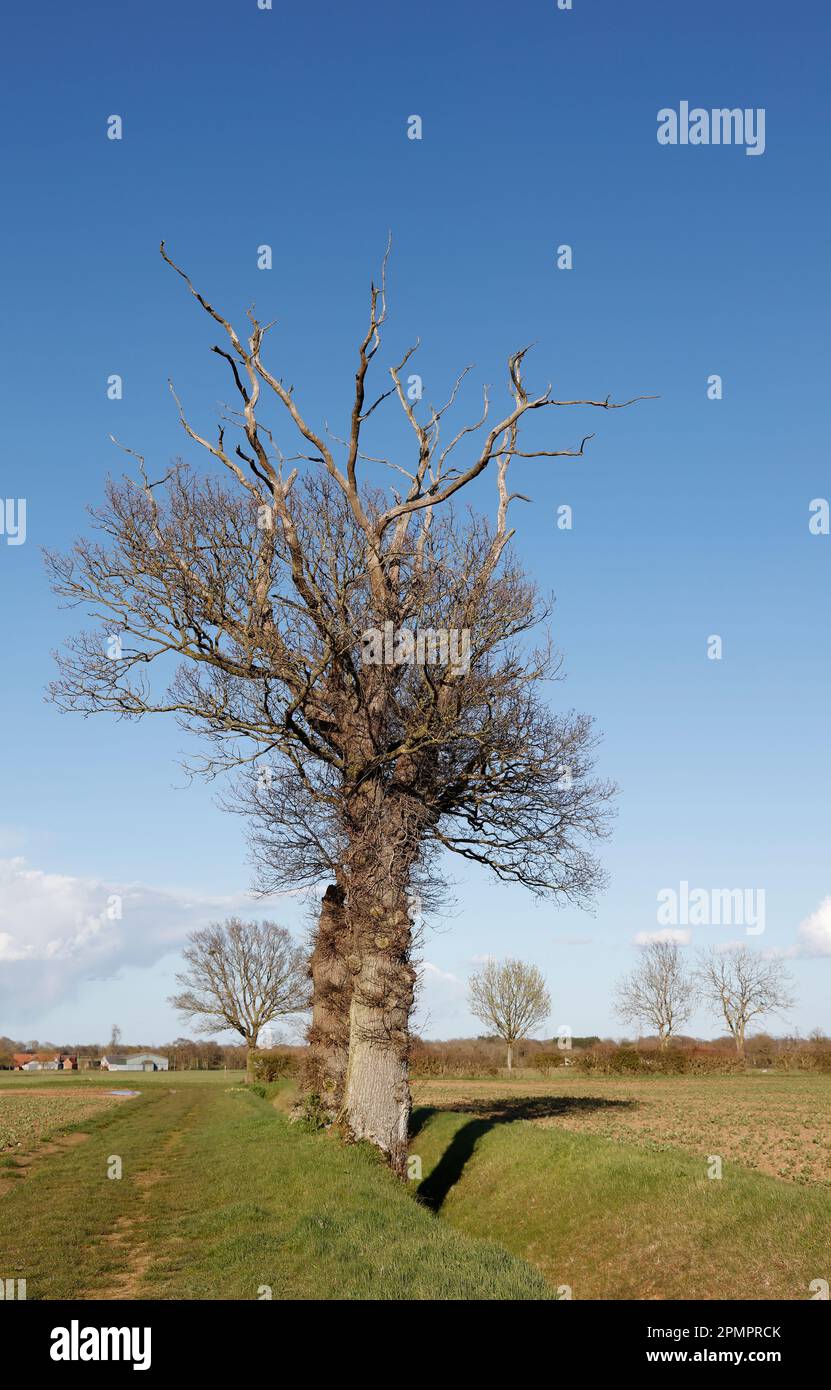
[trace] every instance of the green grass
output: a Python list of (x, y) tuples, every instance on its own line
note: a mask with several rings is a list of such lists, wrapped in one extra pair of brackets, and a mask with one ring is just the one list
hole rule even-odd
[(811, 1280), (831, 1277), (831, 1209), (826, 1188), (796, 1186), (725, 1162), (721, 1181), (706, 1177), (706, 1160), (674, 1150), (657, 1151), (553, 1127), (544, 1129), (528, 1120), (491, 1124), (485, 1117), (446, 1111), (415, 1114), (422, 1126), (410, 1148), (422, 1159), (421, 1199), (431, 1204), (443, 1222), (471, 1236), (487, 1235), (536, 1266), (554, 1288), (568, 1284), (575, 1299), (808, 1299)]
[[(269, 1101), (235, 1086), (179, 1085), (180, 1078), (211, 1073), (169, 1074), (165, 1088), (141, 1078), (142, 1094), (87, 1125), (89, 1138), (73, 1150), (51, 1155), (0, 1199), (0, 1277), (26, 1279), (29, 1299), (109, 1296), (190, 1299), (256, 1299), (264, 1285), (283, 1299), (550, 1299), (552, 1294), (539, 1273), (489, 1240), (473, 1239), (434, 1219), (364, 1146), (345, 1147), (336, 1140), (292, 1127)], [(121, 1156), (124, 1176), (119, 1180), (107, 1179), (108, 1158)]]
[[(798, 1077), (652, 1082), (645, 1086), (562, 1078), (548, 1085), (528, 1082), (505, 1099), (498, 1082), (441, 1082), (430, 1098), (449, 1108), (417, 1110), (412, 1152), (421, 1159), (423, 1183), (404, 1185), (393, 1179), (374, 1152), (288, 1123), (292, 1088), (285, 1082), (245, 1089), (231, 1073), (187, 1072), (144, 1075), (48, 1074), (33, 1081), (54, 1091), (127, 1088), (141, 1093), (79, 1122), (88, 1137), (69, 1148), (67, 1136), (45, 1144), (13, 1182), (11, 1169), (0, 1168), (0, 1278), (26, 1278), (29, 1298), (257, 1299), (265, 1285), (279, 1299), (552, 1299), (563, 1284), (579, 1299), (809, 1299), (812, 1280), (831, 1278), (831, 1207), (827, 1183), (799, 1179), (806, 1153), (827, 1143), (823, 1117), (829, 1091)], [(794, 1180), (786, 1181), (749, 1168), (761, 1160), (787, 1171), (792, 1148)], [(723, 1153), (723, 1179), (708, 1179), (706, 1154)], [(123, 1178), (106, 1177), (112, 1155), (122, 1158)]]
[(701, 1158), (711, 1153), (763, 1174), (805, 1184), (824, 1183), (831, 1188), (831, 1074), (801, 1073), (752, 1073), (698, 1077), (590, 1077), (561, 1070), (547, 1079), (518, 1079), (510, 1086), (499, 1080), (418, 1080), (414, 1086), (417, 1105), (452, 1110), (486, 1108), (493, 1103), (521, 1110), (531, 1102), (542, 1125), (660, 1150), (680, 1150)]
[(195, 1070), (146, 1072), (90, 1071), (64, 1072), (40, 1072), (30, 1073), (4, 1070), (0, 1070), (0, 1088), (65, 1087), (89, 1087), (111, 1089), (143, 1089), (148, 1086), (184, 1086), (197, 1085), (224, 1087), (241, 1081), (245, 1075), (245, 1071)]

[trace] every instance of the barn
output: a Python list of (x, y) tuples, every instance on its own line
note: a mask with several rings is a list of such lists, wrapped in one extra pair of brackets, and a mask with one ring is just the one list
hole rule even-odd
[(168, 1071), (168, 1058), (161, 1054), (147, 1052), (124, 1055), (114, 1055), (106, 1056), (101, 1059), (101, 1069), (121, 1071)]

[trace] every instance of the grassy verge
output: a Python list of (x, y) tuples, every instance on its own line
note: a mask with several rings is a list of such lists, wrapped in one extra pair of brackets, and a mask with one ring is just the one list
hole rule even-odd
[[(278, 1299), (550, 1299), (553, 1295), (538, 1272), (490, 1241), (474, 1239), (434, 1220), (363, 1146), (346, 1148), (326, 1136), (298, 1132), (268, 1101), (237, 1087), (178, 1086), (170, 1076), (174, 1089), (152, 1086), (90, 1127), (90, 1138), (73, 1150), (52, 1156), (0, 1200), (0, 1276), (27, 1279), (28, 1298), (106, 1297), (256, 1299), (267, 1286)], [(108, 1160), (120, 1156), (123, 1178), (107, 1179)]]
[(577, 1299), (808, 1299), (811, 1280), (831, 1277), (831, 1205), (823, 1187), (798, 1187), (724, 1163), (722, 1180), (708, 1179), (706, 1160), (669, 1149), (661, 1152), (552, 1128), (541, 1128), (528, 1120), (492, 1124), (486, 1117), (454, 1112), (422, 1112), (415, 1115), (418, 1131), (410, 1148), (421, 1157), (423, 1178), (418, 1195), (450, 1226), (472, 1236), (488, 1236), (536, 1266), (554, 1288), (568, 1284)]

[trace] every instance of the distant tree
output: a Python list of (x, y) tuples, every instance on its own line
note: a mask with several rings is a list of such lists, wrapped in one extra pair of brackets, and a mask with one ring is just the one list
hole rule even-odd
[(507, 1068), (512, 1071), (514, 1044), (547, 1019), (551, 1009), (551, 1003), (544, 979), (537, 967), (511, 958), (502, 962), (488, 961), (479, 972), (472, 976), (469, 983), (469, 1006), (473, 1015), (507, 1044)]
[(617, 982), (614, 1009), (622, 1020), (652, 1029), (657, 1034), (659, 1049), (666, 1048), (670, 1039), (693, 1014), (697, 998), (696, 982), (686, 969), (677, 942), (657, 941), (642, 947), (639, 962), (632, 972)]
[(766, 958), (741, 946), (724, 951), (712, 950), (699, 958), (697, 977), (701, 992), (714, 1013), (723, 1017), (740, 1057), (744, 1056), (746, 1032), (751, 1020), (770, 1014), (781, 1014), (793, 1006), (795, 1000), (791, 990), (792, 978), (780, 958)]
[(309, 1006), (309, 994), (306, 957), (285, 928), (272, 922), (246, 922), (234, 917), (222, 925), (217, 923), (191, 934), (183, 954), (188, 968), (175, 978), (183, 990), (168, 1000), (179, 1013), (195, 1021), (198, 1033), (208, 1034), (229, 1028), (243, 1037), (247, 1051), (246, 1080), (252, 1080), (254, 1054), (262, 1029), (275, 1019), (300, 1012)]
[(110, 1052), (117, 1052), (122, 1040), (122, 1032), (119, 1025), (113, 1024), (111, 1031), (110, 1039), (108, 1047)]

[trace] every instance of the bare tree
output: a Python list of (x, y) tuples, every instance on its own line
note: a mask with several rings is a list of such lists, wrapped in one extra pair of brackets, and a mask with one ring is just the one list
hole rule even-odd
[(616, 989), (615, 1012), (624, 1021), (650, 1027), (657, 1035), (660, 1050), (666, 1048), (670, 1039), (694, 1013), (697, 996), (695, 981), (685, 967), (677, 942), (656, 941), (641, 948), (640, 959), (634, 970), (618, 982)]
[(701, 991), (715, 1015), (723, 1017), (740, 1057), (744, 1055), (747, 1026), (752, 1020), (770, 1014), (781, 1014), (792, 1008), (795, 1000), (792, 990), (793, 980), (782, 959), (775, 957), (765, 958), (760, 954), (740, 946), (721, 951), (714, 949), (700, 957), (697, 973)]
[(306, 957), (285, 928), (272, 922), (246, 922), (234, 917), (223, 924), (214, 924), (191, 934), (183, 955), (188, 968), (175, 978), (183, 990), (168, 1000), (182, 1016), (196, 1019), (198, 1032), (209, 1035), (218, 1029), (235, 1031), (243, 1038), (247, 1049), (247, 1081), (253, 1078), (253, 1055), (263, 1028), (276, 1019), (303, 1011), (309, 1004)]
[[(414, 877), (442, 847), (486, 866), (503, 879), (567, 902), (589, 903), (602, 877), (591, 843), (606, 832), (611, 786), (592, 777), (595, 734), (587, 716), (547, 708), (547, 685), (560, 664), (549, 644), (529, 651), (527, 636), (548, 612), (510, 552), (508, 469), (513, 459), (582, 458), (589, 435), (575, 449), (523, 448), (518, 429), (528, 414), (569, 406), (618, 409), (609, 399), (559, 400), (549, 388), (533, 396), (523, 383), (524, 348), (508, 359), (508, 409), (492, 424), (487, 390), (480, 417), (442, 439), (465, 372), (444, 403), (419, 420), (403, 375), (416, 347), (390, 369), (389, 386), (369, 401), (365, 389), (386, 316), (386, 275), (371, 289), (369, 323), (358, 347), (353, 402), (344, 439), (310, 424), (293, 391), (262, 359), (265, 327), (251, 313), (246, 341), (161, 250), (227, 341), (213, 349), (227, 365), (240, 409), (226, 410), (213, 440), (194, 429), (177, 400), (183, 430), (227, 473), (230, 487), (178, 464), (154, 481), (137, 454), (139, 480), (107, 485), (107, 505), (92, 516), (103, 541), (80, 540), (70, 555), (49, 557), (56, 592), (90, 610), (104, 628), (75, 638), (51, 692), (61, 708), (131, 717), (170, 712), (208, 741), (194, 767), (206, 775), (269, 763), (273, 775), (254, 785), (265, 835), (273, 846), (268, 871), (293, 889), (332, 876), (344, 895), (351, 981), (348, 1067), (344, 1083), (346, 1116), (354, 1137), (371, 1139), (404, 1171), (409, 1116), (408, 1031), (415, 976), (408, 896)], [(363, 437), (366, 423), (388, 396), (397, 400), (415, 447), (410, 465), (369, 455)], [(490, 468), (497, 481), (496, 523), (453, 517), (451, 499)], [(265, 414), (268, 399), (300, 441), (297, 453), (285, 455)], [(404, 482), (391, 495), (359, 480), (366, 466), (391, 468)], [(165, 688), (154, 690), (150, 677), (174, 658), (181, 663)]]
[[(353, 949), (343, 887), (337, 882), (328, 885), (321, 901), (319, 915), (309, 936), (309, 976), (312, 982), (312, 1014), (307, 1036), (309, 1050), (303, 1074), (304, 1089), (316, 1094), (318, 1111), (322, 1110), (332, 1123), (342, 1117), (348, 1061), (353, 977), (349, 962)], [(419, 948), (425, 915), (441, 912), (448, 904), (448, 888), (443, 876), (432, 863), (416, 865), (411, 878), (408, 908), (413, 928), (411, 953)], [(245, 798), (236, 809), (248, 808), (257, 826), (253, 839), (261, 851), (255, 859), (260, 885), (282, 880), (282, 864), (269, 835), (272, 825), (269, 814)], [(263, 886), (264, 893), (272, 890)]]
[(547, 1019), (550, 1013), (551, 1003), (544, 979), (538, 968), (515, 959), (507, 959), (503, 962), (489, 961), (469, 981), (469, 1006), (472, 1013), (487, 1027), (493, 1030), (507, 1045), (507, 1069), (512, 1070), (514, 1044)]

